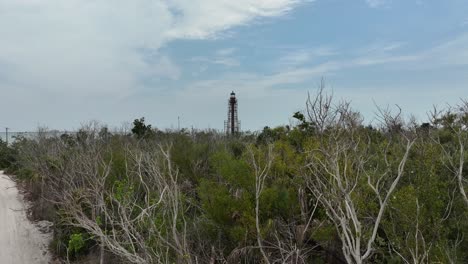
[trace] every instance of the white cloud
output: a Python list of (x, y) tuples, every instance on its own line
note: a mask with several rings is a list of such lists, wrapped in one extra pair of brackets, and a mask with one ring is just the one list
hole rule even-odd
[[(462, 34), (454, 38), (429, 48), (415, 52), (408, 52), (401, 48), (407, 47), (407, 43), (397, 42), (386, 42), (374, 43), (351, 54), (344, 54), (347, 59), (340, 59), (334, 57), (330, 60), (310, 66), (302, 63), (312, 57), (309, 53), (302, 51), (288, 54), (276, 63), (287, 60), (298, 62), (294, 67), (286, 67), (268, 74), (255, 74), (244, 72), (234, 72), (195, 82), (178, 91), (183, 104), (188, 100), (207, 101), (211, 104), (201, 106), (201, 112), (211, 116), (216, 115), (216, 120), (225, 120), (225, 113), (221, 111), (215, 114), (211, 113), (211, 109), (222, 109), (226, 102), (218, 99), (227, 97), (227, 91), (234, 90), (239, 96), (239, 115), (244, 127), (260, 129), (265, 125), (276, 126), (282, 119), (285, 123), (293, 112), (301, 109), (305, 102), (306, 91), (315, 89), (314, 84), (322, 77), (328, 78), (350, 70), (368, 67), (384, 66), (403, 71), (419, 71), (423, 73), (428, 69), (436, 69), (440, 67), (468, 65), (468, 34)], [(441, 70), (439, 74), (443, 78), (428, 79), (426, 83), (421, 84), (420, 80), (414, 80), (410, 78), (399, 83), (390, 82), (376, 87), (371, 85), (357, 86), (351, 82), (340, 88), (339, 96), (353, 101), (368, 118), (372, 118), (375, 108), (372, 102), (374, 100), (380, 105), (399, 103), (404, 109), (406, 113), (415, 113), (421, 120), (425, 120), (425, 111), (430, 108), (432, 104), (440, 104), (448, 100), (452, 102), (456, 102), (465, 89), (466, 78), (462, 76), (453, 80), (444, 79), (445, 71)], [(197, 115), (189, 113), (188, 119), (198, 119)], [(451, 87), (447, 91), (439, 87)], [(217, 126), (221, 128), (221, 121)], [(254, 118), (250, 113), (255, 113)]]
[(398, 50), (406, 45), (406, 43), (404, 42), (395, 41), (391, 42), (384, 42), (380, 41), (371, 44), (359, 50), (362, 53), (385, 53)]
[[(172, 40), (188, 38), (197, 38), (201, 39), (215, 37), (235, 26), (247, 24), (259, 18), (283, 15), (295, 6), (300, 0), (171, 0), (103, 0), (99, 1), (79, 0), (0, 0), (0, 65), (9, 65), (9, 79), (19, 89), (42, 90), (64, 95), (103, 94), (124, 96), (138, 87), (142, 76), (150, 75), (161, 78), (179, 79), (182, 70), (168, 57), (158, 54), (158, 50)], [(145, 60), (144, 49), (154, 51), (156, 59), (149, 61)], [(228, 65), (236, 65), (235, 61), (222, 57), (217, 63)], [(0, 91), (5, 89), (4, 80), (0, 80)]]
[(223, 65), (227, 67), (233, 67), (238, 66), (241, 64), (240, 63), (236, 58), (227, 56), (215, 56), (210, 58), (208, 57), (203, 57), (199, 56), (201, 57), (195, 57), (191, 58), (191, 61), (196, 62), (200, 62), (210, 64), (214, 64)]
[(432, 45), (432, 47), (412, 52), (405, 52), (400, 49), (408, 43), (399, 42), (375, 43), (358, 51), (358, 55), (354, 60), (354, 64), (362, 66), (368, 65), (398, 63), (398, 67), (411, 70), (422, 70), (458, 66), (468, 66), (468, 33), (462, 33), (452, 38)]
[(378, 56), (366, 56), (354, 59), (355, 60), (353, 60), (346, 64), (351, 67), (365, 66), (369, 66), (381, 64), (397, 63), (408, 62), (412, 62), (417, 61), (421, 59), (421, 56), (417, 55), (399, 55), (395, 56), (389, 55), (382, 55)]
[(290, 66), (294, 66), (310, 62), (311, 58), (311, 54), (309, 52), (305, 51), (297, 51), (299, 52), (294, 52), (286, 55), (286, 56), (280, 58), (279, 60), (279, 64), (282, 65)]
[(169, 57), (165, 56), (159, 56), (157, 59), (158, 63), (155, 64), (148, 68), (146, 72), (140, 74), (144, 74), (149, 77), (154, 76), (165, 76), (173, 80), (177, 80), (180, 78), (181, 74), (181, 69), (175, 64), (172, 61)]
[[(412, 70), (427, 70), (423, 67), (438, 67), (468, 65), (468, 35), (458, 37), (445, 43), (412, 54), (403, 52), (395, 53), (402, 45), (394, 44), (378, 45), (382, 49), (372, 49), (374, 52), (364, 52), (348, 59), (336, 59), (310, 66), (299, 64), (294, 67), (285, 68), (269, 74), (255, 74), (243, 72), (235, 72), (192, 83), (180, 91), (180, 98), (186, 98), (192, 100), (205, 100), (213, 103), (207, 106), (202, 106), (203, 112), (208, 114), (212, 108), (223, 109), (225, 102), (218, 99), (228, 96), (226, 91), (234, 90), (239, 96), (240, 118), (244, 127), (260, 129), (259, 124), (272, 126), (279, 125), (278, 120), (282, 120), (286, 123), (293, 112), (301, 109), (305, 102), (306, 91), (315, 89), (314, 83), (322, 77), (329, 77), (353, 69), (383, 65), (392, 66), (403, 71)], [(425, 117), (424, 112), (434, 103), (445, 103), (441, 100), (456, 100), (464, 90), (463, 83), (458, 80), (447, 80), (451, 88), (447, 91), (439, 89), (445, 80), (435, 81), (428, 81), (427, 85), (423, 85), (426, 90), (421, 94), (422, 87), (416, 83), (399, 84), (395, 87), (393, 83), (382, 86), (374, 87), (353, 87), (350, 83), (341, 88), (339, 95), (353, 101), (368, 118), (372, 118), (375, 111), (372, 100), (381, 105), (398, 102), (404, 108), (406, 113), (414, 113), (423, 121)], [(217, 120), (223, 120), (225, 112), (221, 112), (216, 116)], [(251, 117), (248, 113), (255, 113), (255, 118)], [(196, 119), (195, 115), (189, 117)], [(404, 93), (405, 97), (400, 96)]]
[(431, 67), (432, 68), (436, 67), (455, 66), (468, 66), (468, 33), (463, 33), (456, 37), (427, 50), (420, 53), (421, 58), (421, 63), (418, 68), (424, 67), (423, 68)]
[[(4, 109), (15, 109), (1, 121), (16, 129), (31, 128), (40, 122), (59, 128), (69, 128), (77, 125), (80, 121), (101, 118), (114, 123), (140, 115), (143, 108), (152, 114), (156, 104), (167, 102), (156, 99), (167, 94), (167, 87), (149, 86), (156, 79), (183, 80), (181, 67), (161, 52), (161, 48), (178, 39), (197, 39), (218, 38), (234, 27), (253, 23), (264, 17), (274, 17), (284, 15), (303, 0), (98, 0), (0, 0), (0, 93), (8, 95), (8, 100), (2, 102)], [(239, 64), (231, 55), (235, 50), (221, 52), (215, 63), (233, 66)], [(146, 105), (138, 102), (126, 107), (128, 100), (141, 100), (150, 98), (140, 94), (153, 92), (156, 88), (162, 91)]]
[(181, 14), (175, 22), (173, 27), (168, 33), (169, 37), (182, 38), (200, 38), (215, 37), (216, 34), (230, 28), (234, 25), (240, 25), (245, 24), (259, 17), (263, 17), (280, 16), (291, 10), (301, 0), (238, 0), (234, 1), (230, 0), (206, 0), (202, 1), (186, 0), (172, 0), (168, 5), (170, 10), (175, 10), (175, 13)]
[(221, 56), (228, 56), (233, 54), (236, 50), (236, 48), (224, 48), (226, 49), (221, 49), (216, 51), (216, 55)]
[(191, 58), (191, 61), (198, 62), (213, 64), (223, 65), (227, 67), (233, 67), (241, 65), (238, 59), (234, 57), (234, 53), (236, 52), (236, 48), (226, 48), (224, 49), (220, 49), (214, 52), (214, 54), (210, 57), (199, 56)]
[(388, 4), (388, 0), (366, 0), (367, 3), (370, 7), (375, 8), (381, 7), (386, 5)]
[[(450, 66), (461, 66), (468, 65), (468, 34), (464, 34), (431, 48), (413, 53), (395, 52), (405, 44), (401, 42), (394, 42), (373, 44), (360, 50), (360, 53), (348, 59), (334, 59), (311, 66), (305, 66), (304, 62), (308, 62), (314, 52), (300, 51), (286, 55), (278, 60), (277, 64), (288, 63), (296, 67), (282, 68), (270, 74), (251, 74), (243, 72), (232, 73), (208, 80), (203, 80), (190, 85), (182, 92), (196, 93), (200, 94), (201, 89), (211, 95), (222, 96), (223, 91), (233, 89), (253, 97), (259, 98), (267, 96), (275, 89), (275, 93), (279, 89), (291, 90), (289, 88), (298, 84), (302, 85), (323, 76), (330, 76), (346, 70), (381, 65), (392, 65), (400, 69), (408, 70), (425, 70), (429, 68), (434, 68)], [(336, 53), (329, 49), (330, 52), (322, 53), (332, 55)], [(223, 90), (218, 88), (223, 86)]]
[(320, 47), (312, 49), (301, 49), (296, 51), (290, 52), (280, 58), (279, 57), (278, 65), (282, 67), (286, 66), (287, 67), (292, 67), (302, 65), (307, 63), (314, 62), (317, 58), (324, 57), (329, 57), (337, 54), (338, 53), (331, 48), (327, 47)]

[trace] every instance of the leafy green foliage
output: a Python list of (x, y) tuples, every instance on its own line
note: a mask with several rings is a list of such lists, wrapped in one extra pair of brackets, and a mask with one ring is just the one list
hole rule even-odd
[(68, 242), (68, 249), (71, 254), (77, 255), (84, 247), (86, 243), (82, 233), (77, 233), (71, 235)]
[[(317, 202), (319, 194), (314, 193), (306, 184), (310, 154), (314, 153), (315, 162), (326, 162), (330, 157), (315, 150), (337, 148), (336, 139), (326, 132), (347, 128), (326, 127), (320, 136), (315, 124), (299, 111), (292, 116), (299, 122), (295, 127), (265, 127), (259, 134), (244, 134), (229, 138), (211, 131), (193, 132), (157, 132), (141, 118), (134, 121), (131, 135), (112, 134), (105, 128), (94, 131), (82, 130), (78, 134), (36, 139), (20, 139), (10, 147), (0, 141), (0, 167), (13, 167), (18, 179), (26, 183), (38, 208), (40, 219), (51, 219), (55, 225), (53, 250), (63, 257), (70, 253), (76, 258), (90, 252), (92, 246), (100, 244), (98, 239), (83, 229), (77, 229), (63, 224), (67, 214), (66, 209), (49, 203), (47, 198), (54, 190), (50, 175), (65, 176), (78, 161), (77, 156), (84, 153), (92, 157), (92, 173), (105, 178), (102, 189), (102, 205), (108, 210), (107, 215), (94, 208), (96, 201), (85, 196), (79, 201), (82, 211), (108, 234), (119, 236), (122, 232), (119, 203), (132, 203), (132, 207), (126, 209), (134, 222), (133, 228), (145, 235), (144, 248), (136, 247), (139, 237), (128, 238), (123, 248), (137, 254), (165, 249), (168, 263), (187, 263), (191, 257), (161, 243), (171, 235), (186, 232), (179, 242), (187, 241), (187, 246), (200, 263), (207, 263), (214, 259), (221, 261), (229, 259), (233, 263), (261, 263), (257, 237), (261, 237), (269, 256), (274, 257), (299, 252), (305, 256), (306, 263), (330, 263), (343, 261), (342, 247), (336, 227), (322, 204)], [(458, 143), (453, 126), (465, 117), (447, 115), (435, 125), (420, 125), (417, 131), (419, 137), (409, 156), (403, 176), (391, 198), (379, 229), (369, 263), (401, 263), (403, 258), (411, 259), (415, 251), (427, 253), (426, 260), (431, 263), (467, 263), (468, 211), (458, 193), (452, 170), (448, 165), (450, 161), (430, 136), (436, 134), (445, 148), (456, 160)], [(405, 149), (405, 141), (399, 134), (405, 127), (386, 130), (360, 126), (352, 134), (359, 142), (353, 150), (338, 158), (339, 170), (353, 178), (364, 169), (370, 173), (357, 180), (352, 197), (362, 223), (372, 225), (380, 203), (367, 182), (376, 180), (382, 174), (388, 175), (379, 182), (380, 186), (389, 187)], [(171, 162), (159, 168), (164, 181), (172, 181), (168, 174), (169, 166), (177, 173), (176, 182), (179, 204), (171, 206), (184, 218), (174, 221), (159, 202), (175, 189), (167, 189), (162, 193), (156, 192), (154, 186), (144, 186), (140, 177), (145, 180), (155, 177), (149, 167), (154, 164), (161, 164), (160, 146), (168, 147)], [(273, 157), (259, 199), (258, 231), (256, 227), (256, 168), (268, 163), (268, 152), (271, 147)], [(88, 185), (85, 171), (71, 183), (85, 187), (75, 190), (77, 198)], [(137, 218), (143, 211), (142, 206), (148, 200), (160, 213)], [(358, 166), (354, 154), (366, 152), (364, 168)], [(370, 236), (369, 230), (363, 229), (364, 238)], [(152, 158), (139, 163), (143, 156)], [(337, 133), (339, 140), (347, 133)], [(109, 217), (117, 217), (118, 221), (109, 221)], [(71, 188), (64, 184), (59, 188)], [(283, 248), (278, 249), (279, 240)], [(323, 175), (330, 175), (324, 170)], [(464, 171), (465, 180), (468, 173)]]
[(15, 150), (6, 144), (7, 143), (1, 140), (3, 139), (0, 139), (0, 169), (7, 169), (15, 165), (16, 160), (17, 158), (17, 154)]

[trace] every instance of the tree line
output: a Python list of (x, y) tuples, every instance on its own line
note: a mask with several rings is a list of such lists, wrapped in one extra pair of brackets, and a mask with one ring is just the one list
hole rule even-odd
[(54, 222), (51, 250), (65, 262), (79, 263), (86, 260), (96, 263), (389, 263), (468, 263), (468, 197), (468, 174), (466, 169), (468, 138), (468, 102), (463, 101), (456, 106), (432, 110), (427, 123), (419, 123), (413, 118), (404, 118), (401, 110), (377, 109), (377, 124), (370, 125), (345, 101), (336, 101), (321, 88), (316, 95), (308, 97), (305, 111), (294, 113), (295, 125), (272, 128), (266, 127), (260, 133), (240, 133), (231, 137), (214, 131), (160, 131), (146, 124), (144, 118), (135, 120), (131, 133), (112, 133), (104, 126), (94, 123), (83, 126), (77, 134), (52, 135), (41, 129), (35, 138), (18, 138), (11, 146), (0, 143), (0, 165), (27, 189), (32, 203), (30, 214), (33, 218)]

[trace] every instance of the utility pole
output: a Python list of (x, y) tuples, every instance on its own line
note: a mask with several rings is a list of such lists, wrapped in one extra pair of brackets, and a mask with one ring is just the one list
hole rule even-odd
[(180, 116), (178, 116), (178, 130), (180, 133)]
[(8, 147), (8, 132), (9, 128), (7, 127), (5, 127), (6, 135), (6, 144)]

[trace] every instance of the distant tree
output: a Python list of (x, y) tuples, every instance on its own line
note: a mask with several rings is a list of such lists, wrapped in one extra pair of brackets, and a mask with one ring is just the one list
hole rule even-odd
[(275, 128), (271, 128), (267, 126), (265, 126), (261, 133), (257, 136), (257, 144), (267, 144), (278, 140), (282, 138), (286, 138), (288, 133), (290, 129), (289, 127), (285, 127), (281, 126)]
[(110, 139), (112, 135), (113, 134), (109, 131), (108, 127), (102, 127), (99, 132), (99, 138), (102, 140), (106, 141)]
[(145, 118), (143, 117), (139, 119), (135, 119), (133, 123), (134, 126), (131, 131), (137, 138), (142, 138), (149, 134), (152, 130), (152, 129), (151, 125), (146, 125), (145, 122)]
[(308, 131), (312, 129), (313, 128), (313, 124), (312, 123), (307, 121), (306, 118), (303, 113), (299, 112), (294, 113), (293, 118), (297, 119), (300, 122), (297, 127), (301, 130), (306, 131)]
[(0, 169), (4, 169), (8, 168), (14, 164), (16, 158), (16, 154), (13, 149), (10, 148), (6, 143), (6, 142), (1, 139), (0, 140)]

